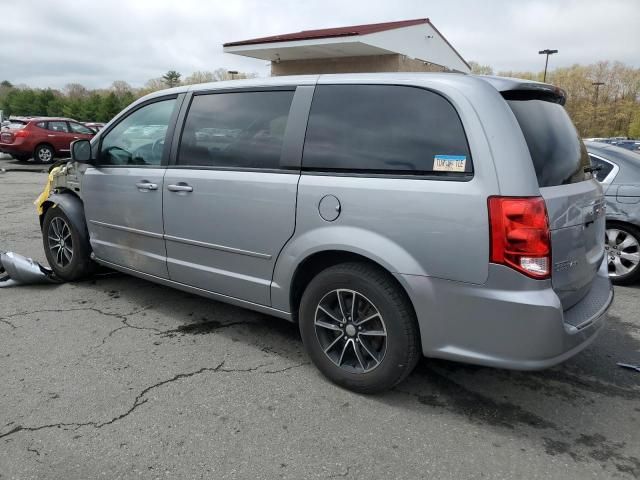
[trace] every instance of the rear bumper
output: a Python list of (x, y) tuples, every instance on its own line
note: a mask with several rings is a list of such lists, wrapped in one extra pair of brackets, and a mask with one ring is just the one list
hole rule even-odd
[(607, 311), (613, 299), (613, 292), (604, 261), (590, 290), (580, 302), (565, 312), (549, 281), (531, 280), (506, 267), (490, 264), (489, 280), (483, 285), (475, 285), (417, 276), (401, 275), (396, 276), (406, 287), (415, 307), (421, 331), (423, 355), (507, 369), (534, 370), (547, 368), (564, 361), (581, 351), (593, 341), (604, 325)]
[(12, 155), (20, 155), (31, 154), (31, 151), (23, 144), (12, 144), (0, 143), (0, 152)]

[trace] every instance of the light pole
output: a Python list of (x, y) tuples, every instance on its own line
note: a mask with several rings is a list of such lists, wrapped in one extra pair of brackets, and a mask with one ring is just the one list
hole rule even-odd
[(594, 108), (591, 121), (591, 127), (593, 127), (593, 124), (595, 120), (597, 108), (599, 93), (599, 87), (605, 84), (604, 82), (592, 82), (592, 85), (595, 86), (595, 95)]
[(239, 72), (234, 70), (230, 70), (226, 72), (230, 75), (232, 80), (236, 79), (233, 77), (239, 73)]
[(558, 53), (558, 49), (547, 49), (539, 51), (539, 54), (545, 54), (546, 56), (544, 73), (543, 82), (546, 82), (546, 77), (548, 64), (548, 60), (550, 55)]

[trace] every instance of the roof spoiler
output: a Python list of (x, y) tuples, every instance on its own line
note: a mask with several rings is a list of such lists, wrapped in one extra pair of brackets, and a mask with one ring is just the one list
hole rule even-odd
[(544, 83), (521, 79), (507, 77), (485, 76), (478, 76), (489, 83), (500, 92), (503, 97), (507, 100), (541, 100), (565, 105), (566, 101), (566, 92), (562, 89), (553, 85)]

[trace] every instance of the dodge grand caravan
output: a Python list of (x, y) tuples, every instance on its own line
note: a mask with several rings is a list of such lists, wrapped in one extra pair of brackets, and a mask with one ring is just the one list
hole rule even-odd
[(565, 92), (550, 85), (515, 79), (451, 74), (395, 74), (284, 77), (187, 86), (154, 93), (137, 101), (106, 125), (91, 141), (79, 140), (72, 145), (72, 162), (52, 173), (51, 195), (40, 205), (44, 247), (54, 273), (70, 281), (86, 275), (96, 263), (159, 283), (297, 322), (308, 354), (325, 376), (342, 386), (365, 393), (388, 389), (406, 377), (422, 355), (510, 369), (542, 369), (563, 361), (587, 346), (601, 329), (613, 295), (604, 260), (605, 221), (602, 188), (593, 177), (586, 150), (563, 107)]

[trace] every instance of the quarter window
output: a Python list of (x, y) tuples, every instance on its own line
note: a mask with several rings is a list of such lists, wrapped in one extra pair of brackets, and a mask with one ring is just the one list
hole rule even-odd
[(177, 162), (181, 166), (275, 169), (280, 168), (280, 160), (285, 129), (294, 91), (263, 91), (259, 92), (223, 93), (194, 96), (187, 117), (181, 139)]
[(99, 157), (99, 165), (160, 165), (165, 147), (165, 139), (168, 128), (176, 103), (175, 98), (156, 102), (145, 106), (135, 111), (126, 117), (105, 135), (102, 140)]
[(613, 164), (602, 160), (591, 155), (589, 156), (592, 166), (596, 167), (600, 167), (600, 169), (592, 173), (598, 181), (601, 182), (609, 175), (613, 169)]
[(303, 168), (307, 170), (429, 175), (466, 176), (472, 172), (470, 153), (463, 127), (455, 109), (445, 98), (433, 92), (413, 87), (378, 85), (322, 85), (316, 87), (308, 124), (303, 157)]

